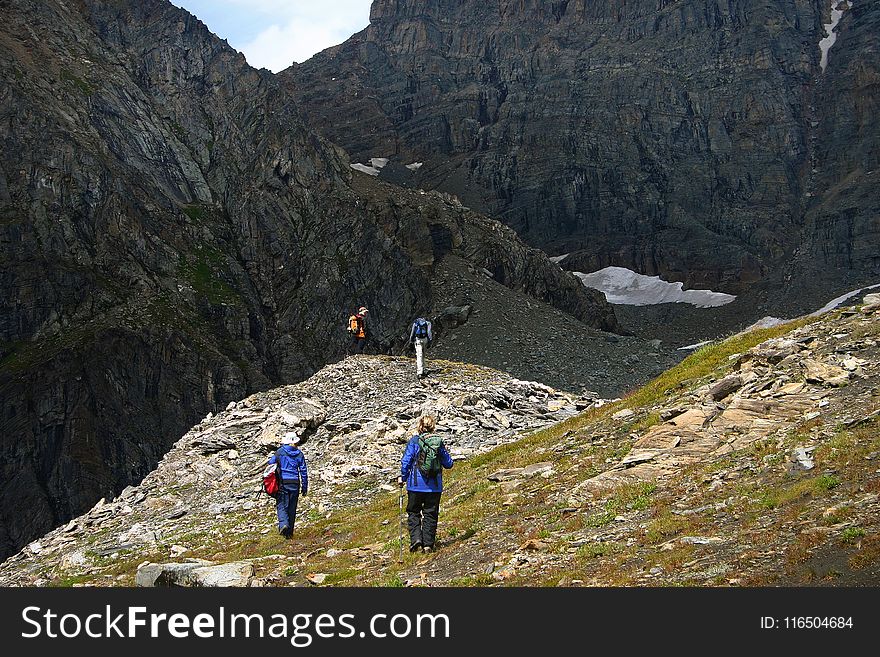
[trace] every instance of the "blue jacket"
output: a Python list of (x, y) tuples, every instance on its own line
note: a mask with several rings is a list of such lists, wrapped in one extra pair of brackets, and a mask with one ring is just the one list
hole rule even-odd
[[(425, 480), (417, 464), (417, 458), (419, 451), (419, 435), (415, 434), (409, 441), (401, 462), (401, 477), (407, 484), (407, 490), (417, 492), (442, 492), (442, 470), (436, 477)], [(453, 461), (444, 444), (441, 444), (438, 454), (443, 468), (449, 469), (453, 467)]]
[[(306, 462), (303, 454), (297, 447), (290, 445), (282, 445), (280, 448), (280, 461), (281, 477), (283, 482), (294, 480), (300, 481), (300, 490), (303, 495), (306, 495), (308, 490), (308, 478)], [(276, 463), (275, 453), (267, 459), (269, 464)]]

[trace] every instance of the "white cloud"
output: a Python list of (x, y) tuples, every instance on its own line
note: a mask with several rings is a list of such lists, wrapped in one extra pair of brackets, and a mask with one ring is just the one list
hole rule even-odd
[(353, 34), (367, 26), (369, 22), (370, 0), (334, 0), (330, 2), (317, 2), (311, 0), (176, 0), (175, 4), (182, 6), (202, 20), (208, 27), (242, 53), (252, 66), (277, 72), (296, 62), (302, 62), (321, 50), (341, 43)]

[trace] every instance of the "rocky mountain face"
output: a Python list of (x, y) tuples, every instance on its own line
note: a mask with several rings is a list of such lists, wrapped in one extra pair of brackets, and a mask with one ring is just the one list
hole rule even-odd
[[(413, 586), (592, 585), (756, 586), (761, 585), (876, 585), (880, 579), (880, 433), (880, 294), (868, 295), (862, 307), (736, 337), (698, 353), (630, 397), (610, 404), (568, 395), (483, 368), (442, 361), (422, 385), (409, 385), (413, 362), (391, 357), (353, 357), (322, 370), (306, 382), (254, 395), (193, 427), (144, 481), (31, 544), (0, 566), (0, 585), (409, 585)], [(445, 475), (436, 553), (400, 555), (397, 487), (392, 484), (412, 422), (423, 412), (435, 412), (456, 464)], [(292, 428), (302, 434), (312, 480), (292, 541), (278, 537), (272, 505), (254, 492), (265, 459), (281, 432)]]
[(344, 147), (356, 162), (384, 156), (398, 166), (385, 166), (398, 183), (453, 192), (467, 205), (500, 218), (529, 242), (556, 253), (572, 252), (564, 267), (588, 273), (612, 264), (702, 288), (741, 293), (760, 280), (816, 301), (842, 285), (874, 281), (880, 274), (876, 184), (879, 129), (873, 121), (877, 95), (880, 7), (874, 2), (847, 2), (825, 70), (820, 67), (820, 44), (832, 5), (826, 0), (654, 0), (464, 1), (374, 0), (368, 27), (345, 42), (281, 73), (290, 82), (308, 120), (323, 135)]
[(345, 153), (307, 129), (286, 84), (266, 71), (257, 71), (188, 13), (160, 0), (129, 2), (26, 0), (2, 3), (0, 39), (0, 425), (0, 558), (144, 476), (195, 420), (255, 391), (303, 379), (344, 353), (347, 338), (342, 328), (351, 309), (367, 304), (377, 351), (396, 350), (413, 315), (432, 311), (439, 291), (432, 280), (431, 269), (449, 255), (495, 278), (518, 296), (572, 314), (584, 329), (620, 330), (608, 305), (500, 225), (454, 207), (438, 193), (418, 201), (356, 189)]

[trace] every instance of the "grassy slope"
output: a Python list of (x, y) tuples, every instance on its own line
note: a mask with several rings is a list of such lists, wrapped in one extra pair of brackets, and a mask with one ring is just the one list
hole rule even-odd
[[(307, 519), (298, 526), (293, 541), (286, 542), (273, 532), (237, 536), (234, 527), (254, 523), (256, 514), (267, 514), (266, 507), (245, 517), (226, 517), (211, 529), (207, 548), (186, 555), (222, 561), (266, 557), (257, 563), (257, 573), (280, 585), (303, 583), (308, 573), (327, 573), (324, 585), (399, 586), (406, 580), (468, 586), (500, 583), (487, 572), (498, 568), (514, 550), (554, 555), (544, 565), (505, 575), (503, 584), (538, 585), (579, 584), (644, 585), (644, 570), (652, 566), (672, 575), (647, 582), (679, 585), (797, 583), (811, 581), (809, 562), (817, 543), (829, 532), (788, 536), (790, 525), (799, 518), (812, 515), (817, 525), (844, 527), (837, 535), (846, 555), (833, 573), (850, 575), (880, 560), (880, 542), (873, 528), (846, 519), (857, 514), (843, 502), (839, 515), (817, 516), (838, 498), (847, 499), (856, 491), (880, 489), (874, 465), (864, 457), (880, 449), (876, 422), (849, 429), (839, 428), (814, 453), (818, 468), (798, 476), (771, 476), (759, 466), (779, 461), (791, 447), (817, 428), (815, 421), (796, 428), (784, 442), (757, 442), (746, 449), (684, 469), (675, 480), (661, 488), (649, 483), (618, 487), (584, 509), (570, 509), (562, 501), (559, 493), (604, 470), (629, 452), (633, 433), (658, 422), (657, 410), (711, 378), (719, 378), (732, 368), (732, 356), (807, 323), (802, 320), (782, 326), (751, 332), (703, 348), (663, 375), (621, 400), (593, 410), (456, 465), (445, 477), (437, 555), (410, 555), (406, 550), (398, 562), (398, 492), (382, 493), (365, 507)], [(740, 537), (736, 555), (726, 555), (740, 567), (732, 580), (723, 568), (710, 580), (673, 576), (678, 568), (706, 560), (703, 546), (675, 542), (675, 537), (716, 534)], [(534, 477), (514, 491), (486, 479), (494, 471), (552, 460), (555, 474), (550, 478)], [(714, 491), (698, 485), (720, 471), (731, 468), (742, 475), (732, 498), (730, 486)], [(131, 584), (137, 564), (122, 555), (103, 572), (116, 575), (119, 584)], [(673, 504), (687, 499), (695, 506), (727, 505), (722, 516), (711, 511), (686, 515), (673, 513)], [(622, 515), (632, 528), (626, 540), (601, 539)], [(771, 567), (767, 547), (776, 536), (790, 537)], [(637, 414), (627, 421), (612, 421), (611, 415), (622, 408), (632, 408)], [(55, 579), (55, 585), (88, 582), (90, 578)], [(838, 476), (811, 472), (846, 471), (846, 483)], [(571, 541), (598, 531), (598, 539)], [(169, 554), (155, 553), (155, 561), (169, 561)]]

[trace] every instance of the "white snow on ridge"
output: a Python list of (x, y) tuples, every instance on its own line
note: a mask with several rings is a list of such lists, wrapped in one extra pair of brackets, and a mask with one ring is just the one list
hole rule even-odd
[(570, 255), (571, 254), (568, 253), (560, 255), (551, 257), (548, 257), (550, 261), (558, 264), (559, 263)]
[(817, 316), (834, 309), (841, 305), (845, 301), (859, 294), (864, 291), (880, 288), (880, 284), (876, 284), (866, 287), (857, 289), (840, 296), (830, 301), (824, 306), (818, 310), (810, 314), (809, 316)]
[(351, 168), (373, 176), (378, 176), (380, 172), (379, 169), (359, 163), (354, 164), (350, 164)]
[(586, 286), (602, 291), (609, 303), (638, 306), (665, 303), (687, 303), (702, 308), (721, 306), (733, 301), (737, 296), (708, 290), (684, 290), (681, 282), (672, 283), (664, 281), (658, 276), (646, 276), (622, 267), (607, 267), (599, 271), (587, 274), (579, 272), (573, 272)]
[(836, 43), (837, 36), (835, 30), (846, 10), (851, 8), (853, 4), (848, 0), (831, 0), (831, 22), (823, 25), (826, 35), (818, 44), (821, 52), (820, 64), (823, 74), (827, 66), (830, 48)]
[(386, 158), (382, 158), (374, 157), (370, 159), (370, 164), (373, 168), (380, 169), (387, 165), (390, 159)]
[(694, 344), (681, 347), (678, 348), (678, 350), (683, 351), (694, 351), (704, 346), (712, 343), (712, 340), (708, 340), (700, 342)]
[(423, 166), (423, 162), (416, 162), (409, 164), (405, 165), (407, 169), (412, 170), (410, 171), (415, 171)]
[(748, 332), (753, 330), (771, 328), (785, 323), (792, 320), (788, 320), (772, 316), (765, 316), (747, 327), (740, 332), (743, 333)]

